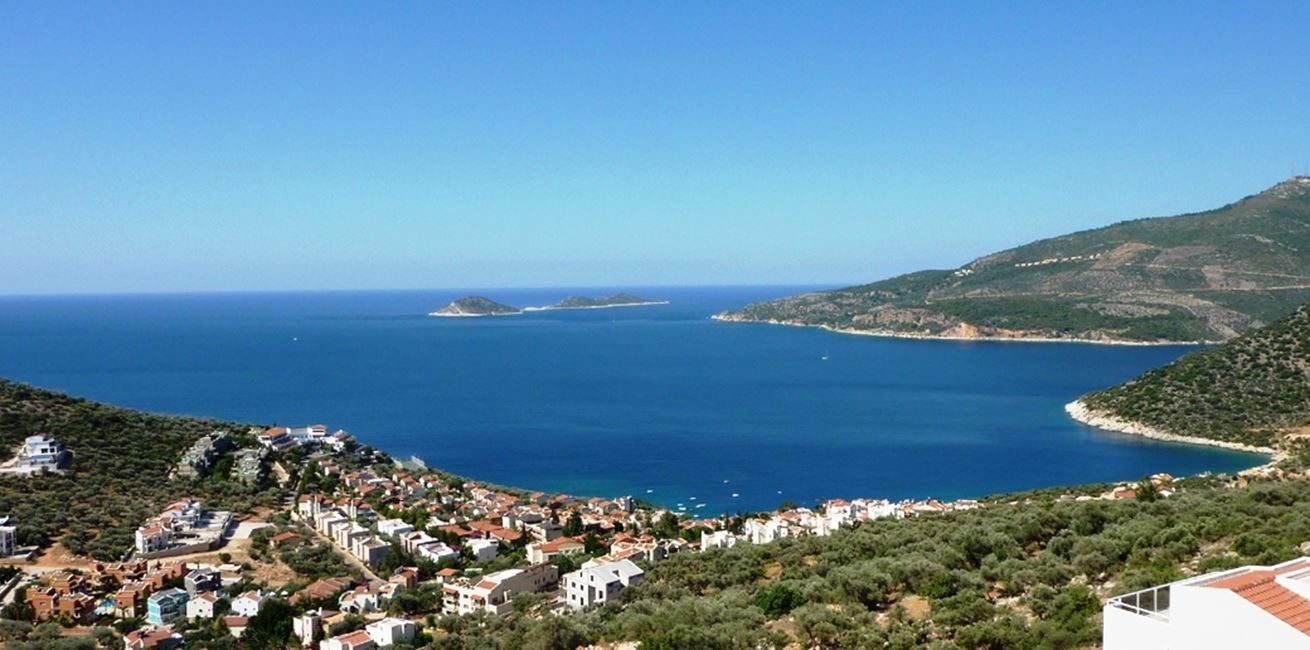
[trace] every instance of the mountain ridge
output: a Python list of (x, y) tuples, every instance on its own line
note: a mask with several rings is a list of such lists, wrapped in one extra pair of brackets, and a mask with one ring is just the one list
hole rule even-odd
[(915, 337), (1153, 343), (1222, 342), (1290, 313), (1299, 304), (1310, 301), (1310, 177), (1297, 176), (1217, 209), (1174, 216), (1136, 219), (1032, 242), (980, 257), (956, 269), (918, 271), (867, 284), (756, 303), (715, 315), (718, 320), (817, 326), (848, 333)]

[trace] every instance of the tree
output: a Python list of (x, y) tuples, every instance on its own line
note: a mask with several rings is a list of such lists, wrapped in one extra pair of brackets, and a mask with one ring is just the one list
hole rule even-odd
[(1159, 496), (1159, 490), (1153, 481), (1148, 477), (1144, 477), (1137, 484), (1135, 489), (1136, 499), (1146, 502), (1155, 502)]
[(801, 594), (795, 589), (786, 583), (777, 583), (768, 589), (757, 593), (752, 602), (763, 611), (768, 618), (773, 619), (781, 618), (803, 602)]
[(573, 511), (569, 516), (563, 528), (563, 535), (570, 537), (575, 537), (583, 532), (583, 524), (581, 516), (577, 511)]
[(292, 620), (295, 615), (295, 609), (285, 601), (277, 598), (264, 600), (257, 615), (250, 619), (242, 639), (243, 646), (252, 650), (280, 650), (286, 646), (292, 635)]

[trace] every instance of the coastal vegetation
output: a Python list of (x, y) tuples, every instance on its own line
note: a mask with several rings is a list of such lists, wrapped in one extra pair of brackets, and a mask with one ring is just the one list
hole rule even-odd
[(1076, 502), (1060, 490), (1005, 496), (982, 509), (908, 519), (872, 521), (827, 537), (788, 538), (766, 545), (748, 545), (680, 555), (647, 567), (646, 582), (621, 593), (622, 603), (563, 617), (442, 617), (430, 648), (571, 648), (604, 639), (642, 641), (642, 648), (748, 649), (766, 647), (938, 649), (1082, 648), (1096, 645), (1100, 637), (1099, 611), (1104, 598), (1195, 574), (1252, 563), (1273, 563), (1300, 555), (1299, 545), (1310, 537), (1310, 520), (1298, 503), (1310, 498), (1310, 481), (1264, 482), (1237, 489), (1221, 478), (1181, 480), (1185, 491), (1169, 499)]
[(1151, 370), (1128, 382), (1084, 396), (1079, 400), (1093, 412), (1107, 414), (1130, 422), (1139, 423), (1167, 433), (1261, 446), (1272, 446), (1288, 435), (1299, 437), (1301, 430), (1310, 424), (1310, 305), (1298, 308), (1292, 315), (1216, 347), (1191, 353), (1163, 367)]
[(981, 257), (957, 269), (921, 271), (869, 284), (763, 302), (718, 315), (722, 320), (795, 324), (874, 334), (982, 338), (1039, 338), (1142, 342), (1227, 340), (1288, 314), (1298, 305), (1310, 301), (1310, 177), (1293, 177), (1263, 192), (1215, 210), (1181, 216), (1135, 220), (1044, 240)]

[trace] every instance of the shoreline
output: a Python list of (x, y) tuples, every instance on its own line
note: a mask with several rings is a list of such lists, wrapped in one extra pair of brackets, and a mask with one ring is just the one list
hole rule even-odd
[(505, 313), (451, 313), (431, 312), (426, 315), (430, 317), (451, 318), (469, 318), (522, 315), (523, 311), (515, 311), (517, 312)]
[(1106, 431), (1139, 436), (1150, 439), (1169, 442), (1216, 447), (1228, 450), (1259, 454), (1266, 456), (1266, 462), (1240, 471), (1238, 474), (1267, 471), (1284, 458), (1286, 452), (1270, 447), (1263, 447), (1234, 442), (1187, 436), (1165, 432), (1143, 424), (1126, 420), (1110, 414), (1095, 411), (1082, 402), (1081, 398), (1065, 405), (1065, 410), (1071, 419), (1084, 425)]
[(1144, 347), (1151, 346), (1191, 346), (1214, 345), (1223, 343), (1219, 341), (1135, 341), (1080, 338), (1042, 337), (1034, 336), (1011, 337), (1001, 336), (971, 336), (941, 335), (901, 332), (889, 330), (864, 330), (834, 327), (829, 325), (804, 323), (795, 321), (747, 319), (728, 317), (721, 313), (712, 315), (709, 319), (722, 322), (779, 325), (804, 328), (813, 328), (839, 334), (903, 339), (977, 342), (1058, 343), (1134, 346)]

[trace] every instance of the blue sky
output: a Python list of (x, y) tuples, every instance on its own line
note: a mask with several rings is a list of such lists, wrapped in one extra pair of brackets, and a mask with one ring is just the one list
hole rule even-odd
[(9, 3), (0, 10), (0, 293), (706, 284), (842, 283), (865, 281), (926, 267), (949, 268), (1000, 248), (1113, 221), (1215, 207), (1268, 186), (1310, 164), (1308, 3), (531, 3)]

